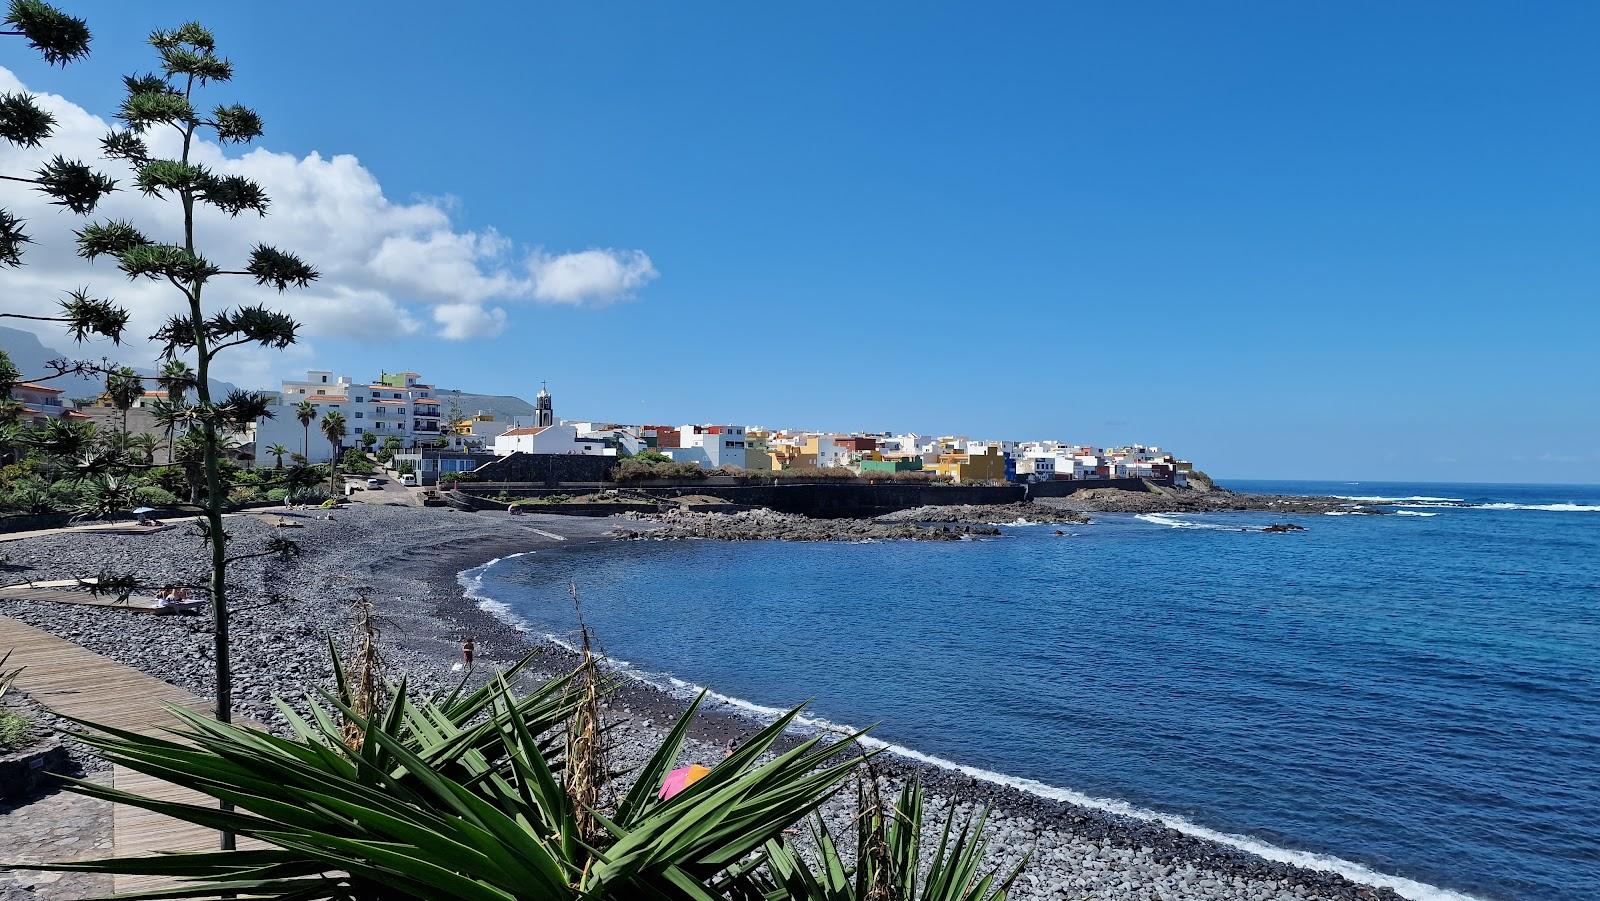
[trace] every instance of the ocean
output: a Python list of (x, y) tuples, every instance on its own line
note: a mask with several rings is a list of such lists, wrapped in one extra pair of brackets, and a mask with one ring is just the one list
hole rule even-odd
[[(576, 581), (587, 621), (607, 653), (650, 681), (680, 689), (706, 685), (731, 704), (758, 712), (814, 699), (810, 712), (820, 722), (876, 726), (875, 737), (924, 759), (1054, 797), (1145, 816), (1281, 860), (1332, 869), (1417, 899), (1581, 899), (1600, 894), (1600, 487), (1316, 482), (1228, 482), (1236, 490), (1380, 498), (1393, 515), (1101, 514), (1084, 526), (1009, 526), (992, 541), (834, 544), (643, 541), (513, 557), (462, 574), (470, 594), (532, 631), (570, 640), (577, 626), (566, 584)], [(1284, 520), (1307, 527), (1299, 534), (1239, 530)]]

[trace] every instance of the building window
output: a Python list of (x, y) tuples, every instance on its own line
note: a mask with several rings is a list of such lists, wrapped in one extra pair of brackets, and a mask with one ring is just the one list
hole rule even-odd
[(358, 411), (353, 414), (355, 419), (359, 419), (364, 418), (363, 412)]

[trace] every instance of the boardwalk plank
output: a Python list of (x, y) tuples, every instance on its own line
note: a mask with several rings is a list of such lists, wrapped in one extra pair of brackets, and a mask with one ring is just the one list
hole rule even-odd
[[(167, 705), (178, 705), (206, 713), (210, 706), (200, 697), (10, 617), (0, 616), (0, 654), (11, 651), (8, 667), (23, 666), (15, 688), (57, 713), (145, 734), (160, 734), (179, 725)], [(203, 851), (218, 848), (219, 837), (217, 832), (119, 803), (113, 809), (113, 846), (116, 856), (135, 856), (161, 851)], [(166, 800), (212, 804), (212, 799), (119, 766), (113, 769), (113, 784), (117, 789)], [(172, 881), (157, 877), (116, 876), (113, 887), (120, 893), (153, 889), (170, 885)]]

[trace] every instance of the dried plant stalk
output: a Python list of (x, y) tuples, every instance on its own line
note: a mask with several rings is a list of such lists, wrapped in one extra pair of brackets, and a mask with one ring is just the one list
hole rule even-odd
[[(348, 704), (364, 720), (371, 718), (383, 701), (384, 672), (385, 664), (379, 649), (378, 632), (370, 599), (362, 597), (356, 605), (355, 641), (346, 667), (347, 679), (346, 691)], [(348, 718), (342, 735), (346, 745), (353, 750), (360, 748), (365, 738), (364, 731), (356, 720)]]

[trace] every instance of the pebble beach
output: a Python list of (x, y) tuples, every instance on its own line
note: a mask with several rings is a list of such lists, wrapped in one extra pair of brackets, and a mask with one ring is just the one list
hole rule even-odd
[[(294, 560), (245, 560), (231, 570), (237, 713), (277, 729), (284, 725), (270, 703), (275, 694), (291, 698), (331, 676), (326, 647), (330, 637), (340, 644), (351, 634), (352, 606), (365, 597), (375, 604), (390, 673), (426, 687), (450, 683), (463, 637), (472, 636), (484, 671), (537, 650), (536, 672), (553, 675), (571, 667), (570, 652), (491, 616), (463, 595), (457, 573), (501, 556), (530, 551), (549, 553), (586, 543), (612, 541), (614, 531), (641, 538), (649, 522), (528, 514), (520, 516), (395, 506), (358, 505), (335, 512), (287, 512), (302, 528), (278, 529), (278, 514), (231, 516), (228, 527), (241, 550), (287, 533), (302, 549)], [(888, 754), (879, 756), (879, 771), (893, 781), (921, 777), (933, 802), (932, 828), (953, 803), (968, 812), (991, 806), (989, 854), (995, 866), (1009, 870), (1025, 853), (1031, 856), (1012, 896), (1025, 899), (1394, 899), (1393, 890), (1356, 884), (1334, 873), (1294, 866), (1169, 829), (1163, 824), (1034, 795), (999, 783)], [(158, 617), (105, 608), (3, 599), (0, 611), (206, 697), (213, 691), (209, 616)], [(0, 546), (7, 583), (88, 577), (103, 572), (130, 573), (149, 583), (198, 580), (204, 573), (203, 549), (192, 524), (145, 535), (71, 533), (12, 541)], [(629, 682), (609, 698), (608, 708), (619, 724), (610, 755), (623, 768), (644, 758), (683, 709), (687, 699), (644, 683)], [(703, 712), (685, 758), (712, 764), (728, 740), (753, 731), (757, 725), (730, 708)], [(838, 834), (847, 829), (854, 791), (824, 811)], [(42, 885), (0, 898), (61, 897)]]

